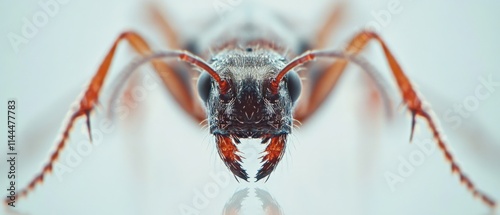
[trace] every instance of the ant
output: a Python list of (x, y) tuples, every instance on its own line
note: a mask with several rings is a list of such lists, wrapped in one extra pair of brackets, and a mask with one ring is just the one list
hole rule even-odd
[[(334, 11), (314, 41), (308, 41), (293, 34), (286, 23), (276, 17), (267, 17), (263, 20), (248, 18), (243, 22), (221, 23), (209, 32), (205, 40), (191, 40), (184, 44), (173, 44), (179, 50), (154, 51), (139, 33), (132, 31), (123, 32), (118, 37), (97, 70), (79, 103), (79, 108), (71, 116), (64, 128), (56, 150), (51, 155), (49, 161), (42, 170), (16, 197), (25, 196), (43, 181), (44, 176), (51, 172), (54, 164), (67, 143), (73, 126), (78, 119), (84, 118), (90, 137), (91, 125), (91, 114), (98, 103), (99, 97), (118, 45), (127, 41), (142, 58), (123, 73), (124, 80), (120, 80), (121, 84), (141, 65), (150, 62), (177, 103), (194, 121), (207, 123), (211, 134), (215, 135), (216, 144), (220, 157), (235, 177), (247, 181), (251, 178), (241, 166), (242, 156), (239, 152), (237, 146), (241, 139), (261, 139), (263, 144), (267, 144), (260, 168), (255, 177), (257, 181), (269, 177), (284, 155), (288, 136), (296, 123), (306, 123), (322, 105), (330, 94), (349, 63), (358, 65), (373, 78), (383, 96), (385, 91), (375, 69), (358, 55), (372, 41), (380, 45), (404, 102), (412, 116), (410, 140), (411, 141), (417, 118), (423, 119), (428, 125), (438, 146), (449, 163), (452, 171), (473, 195), (480, 199), (488, 206), (494, 208), (497, 203), (478, 189), (460, 167), (448, 149), (430, 109), (425, 106), (423, 101), (384, 40), (375, 32), (364, 30), (353, 36), (344, 49), (338, 51), (324, 50), (332, 24), (337, 15)], [(176, 67), (162, 60), (173, 59), (190, 64), (198, 71), (197, 86), (194, 90), (188, 77), (191, 73), (182, 67)], [(173, 43), (177, 43), (176, 36), (167, 20), (161, 18), (162, 28)], [(315, 66), (309, 63), (318, 59), (335, 60), (332, 64), (325, 66)], [(307, 68), (307, 73), (298, 72), (299, 67)]]

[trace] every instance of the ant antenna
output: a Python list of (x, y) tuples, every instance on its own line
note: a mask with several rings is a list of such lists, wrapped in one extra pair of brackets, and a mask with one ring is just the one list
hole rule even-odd
[(271, 83), (271, 92), (277, 95), (278, 91), (279, 85), (281, 81), (287, 73), (298, 66), (300, 66), (308, 62), (316, 60), (316, 58), (342, 58), (352, 62), (360, 66), (363, 70), (367, 71), (371, 71), (370, 65), (363, 61), (359, 58), (351, 54), (342, 51), (328, 50), (314, 50), (312, 51), (307, 51), (297, 57), (288, 63), (276, 76)]
[(153, 53), (147, 56), (141, 58), (137, 61), (133, 63), (128, 67), (126, 68), (124, 76), (128, 76), (139, 67), (144, 64), (148, 62), (156, 59), (165, 58), (176, 58), (181, 61), (189, 63), (209, 73), (209, 74), (218, 84), (221, 94), (227, 93), (229, 89), (229, 85), (227, 81), (221, 78), (219, 74), (202, 59), (199, 57), (187, 51), (173, 50), (168, 50), (166, 51), (162, 51)]

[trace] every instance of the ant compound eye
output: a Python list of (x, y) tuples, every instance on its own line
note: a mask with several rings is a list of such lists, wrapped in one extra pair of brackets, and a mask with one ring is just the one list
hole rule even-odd
[(208, 73), (204, 72), (200, 75), (197, 85), (199, 95), (204, 102), (206, 102), (210, 94), (212, 86), (212, 79), (210, 75)]
[(301, 87), (302, 89), (301, 81), (299, 75), (295, 72), (290, 72), (286, 75), (286, 79), (285, 80), (289, 94), (292, 101), (293, 102), (295, 102), (297, 100), (301, 93)]

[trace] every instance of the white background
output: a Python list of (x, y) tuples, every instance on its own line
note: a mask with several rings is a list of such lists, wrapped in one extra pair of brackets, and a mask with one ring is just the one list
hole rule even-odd
[[(386, 171), (397, 172), (400, 156), (406, 158), (419, 148), (408, 142), (410, 120), (403, 108), (396, 111), (392, 121), (387, 121), (377, 106), (368, 108), (366, 83), (358, 71), (346, 76), (316, 117), (292, 136), (284, 159), (267, 183), (238, 183), (231, 178), (209, 202), (207, 206), (198, 210), (202, 214), (219, 214), (234, 192), (248, 186), (256, 186), (267, 190), (277, 201), (285, 214), (486, 214), (490, 211), (479, 201), (473, 198), (450, 172), (450, 168), (438, 150), (426, 157), (423, 163), (392, 192), (384, 177)], [(163, 88), (159, 87), (147, 93), (147, 98), (129, 118), (115, 122), (116, 130), (106, 135), (71, 173), (65, 174), (60, 182), (53, 174), (27, 198), (18, 202), (15, 211), (30, 214), (182, 214), (178, 207), (183, 205), (192, 207), (197, 191), (213, 183), (210, 173), (228, 174), (218, 156), (211, 138), (182, 112)], [(2, 1), (0, 7), (0, 62), (1, 104), (10, 97), (18, 100), (18, 184), (24, 186), (41, 168), (48, 158), (59, 130), (70, 105), (90, 79), (117, 35), (126, 29), (134, 29), (140, 32), (160, 50), (165, 48), (158, 31), (148, 23), (146, 5), (140, 1), (87, 1), (69, 0), (28, 43), (20, 45), (17, 54), (13, 49), (7, 36), (10, 32), (20, 34), (24, 18), (30, 19), (41, 10), (36, 1)], [(496, 90), (456, 128), (443, 119), (444, 113), (456, 104), (473, 95), (481, 77), (493, 76), (493, 80), (500, 80), (498, 53), (500, 49), (498, 26), (500, 3), (491, 1), (468, 3), (400, 0), (401, 13), (392, 15), (391, 22), (379, 31), (409, 76), (434, 108), (457, 160), (476, 185), (496, 199), (500, 200), (500, 148), (499, 121), (500, 93)], [(176, 28), (187, 34), (194, 31), (210, 17), (217, 16), (213, 1), (186, 0), (161, 2)], [(266, 7), (271, 7), (296, 21), (301, 30), (314, 32), (332, 4), (326, 1), (309, 2), (291, 1), (260, 1)], [(332, 40), (331, 47), (340, 47), (367, 23), (375, 19), (371, 11), (387, 10), (388, 0), (358, 1), (348, 3), (344, 22)], [(380, 48), (374, 44), (364, 55), (392, 82)], [(133, 58), (132, 51), (122, 46), (112, 69), (112, 78)], [(76, 149), (79, 142), (87, 140), (79, 123), (73, 132), (69, 147)], [(422, 120), (415, 138), (416, 142), (431, 138)], [(6, 163), (2, 162), (0, 176), (2, 187), (7, 183)], [(102, 108), (94, 117), (101, 120), (108, 105), (105, 99)], [(258, 210), (249, 203), (242, 213), (256, 214)], [(394, 90), (392, 94), (394, 108), (401, 102)], [(1, 123), (1, 138), (5, 139), (5, 124)], [(6, 147), (0, 147), (3, 161)], [(2, 122), (7, 114), (0, 114)]]

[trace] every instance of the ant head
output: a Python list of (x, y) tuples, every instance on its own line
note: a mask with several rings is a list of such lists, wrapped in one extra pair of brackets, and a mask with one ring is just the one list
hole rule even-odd
[[(198, 81), (198, 92), (206, 107), (211, 133), (232, 137), (236, 140), (240, 138), (260, 138), (267, 139), (274, 136), (290, 133), (293, 121), (292, 114), (293, 105), (297, 100), (301, 91), (301, 82), (298, 75), (294, 72), (289, 72), (283, 76), (277, 85), (277, 90), (272, 84), (278, 74), (286, 65), (285, 58), (270, 50), (248, 49), (242, 50), (229, 50), (218, 54), (212, 58), (210, 64), (220, 77), (221, 81), (216, 80), (210, 73), (202, 73)], [(222, 81), (226, 86), (220, 86)]]

